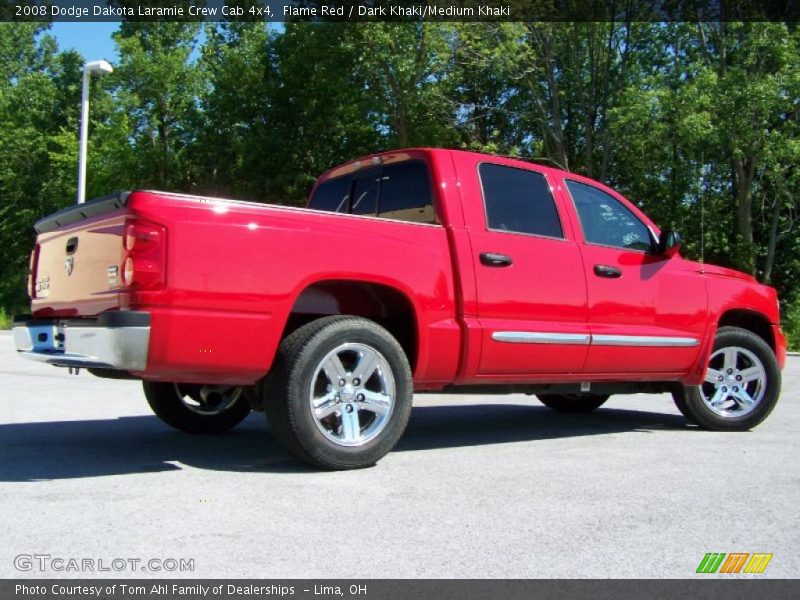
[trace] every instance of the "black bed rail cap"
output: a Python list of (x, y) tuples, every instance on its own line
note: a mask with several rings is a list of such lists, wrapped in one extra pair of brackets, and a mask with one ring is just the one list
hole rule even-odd
[(39, 234), (50, 232), (79, 221), (97, 216), (123, 208), (126, 204), (130, 191), (123, 191), (92, 199), (82, 204), (74, 205), (42, 218), (34, 224), (35, 231)]

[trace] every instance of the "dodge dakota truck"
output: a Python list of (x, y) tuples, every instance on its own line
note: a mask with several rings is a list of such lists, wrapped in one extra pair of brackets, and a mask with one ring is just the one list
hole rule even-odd
[(271, 433), (296, 457), (320, 468), (345, 469), (372, 466), (396, 444), (409, 420), (413, 392), (529, 393), (556, 411), (584, 412), (599, 408), (612, 393), (670, 393), (689, 422), (711, 430), (746, 431), (765, 419), (777, 402), (786, 352), (776, 292), (743, 273), (681, 258), (679, 234), (661, 230), (621, 194), (584, 176), (517, 159), (455, 150), (422, 148), (381, 153), (337, 166), (318, 179), (304, 208), (141, 190), (99, 198), (46, 217), (36, 223), (37, 240), (30, 261), (31, 314), (16, 318), (12, 334), (19, 355), (60, 367), (85, 368), (98, 377), (142, 379), (145, 396), (155, 414), (172, 427), (197, 434), (228, 431), (253, 411), (265, 412)]

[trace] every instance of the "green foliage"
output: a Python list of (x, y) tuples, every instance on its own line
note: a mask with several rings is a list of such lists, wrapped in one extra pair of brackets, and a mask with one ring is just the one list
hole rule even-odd
[(434, 145), (445, 145), (453, 138), (453, 105), (443, 93), (448, 73), (450, 28), (439, 24), (414, 22), (410, 23), (370, 23), (350, 29), (352, 42), (358, 54), (354, 76), (359, 85), (366, 89), (373, 100), (379, 128), (386, 128), (389, 145), (400, 147)]
[(197, 64), (190, 59), (200, 27), (198, 23), (141, 23), (125, 22), (114, 36), (120, 51), (120, 60), (108, 82), (115, 97), (115, 106), (127, 115), (128, 134), (136, 151), (135, 159), (130, 166), (137, 185), (159, 188), (185, 188), (192, 185), (192, 170), (187, 157), (187, 150), (196, 139), (195, 128), (197, 121), (197, 100), (202, 91), (203, 80)]
[(68, 172), (59, 157), (62, 127), (77, 124), (78, 99), (75, 95), (81, 74), (75, 69), (79, 57), (73, 53), (57, 53), (54, 39), (42, 33), (42, 27), (34, 24), (0, 23), (0, 121), (3, 125), (3, 133), (0, 137), (0, 245), (3, 249), (3, 259), (0, 263), (0, 306), (14, 312), (25, 306), (27, 300), (25, 290), (28, 256), (34, 242), (33, 222), (41, 216), (56, 210), (74, 199), (73, 184), (59, 185), (68, 179), (74, 180), (76, 171), (74, 160)]
[(5, 308), (0, 308), (0, 330), (7, 330), (11, 329), (13, 321), (13, 316), (6, 312)]
[[(139, 186), (301, 205), (317, 175), (347, 159), (381, 150), (416, 145), (456, 147), (549, 160), (617, 187), (660, 224), (683, 231), (686, 255), (748, 271), (779, 290), (793, 343), (800, 341), (800, 237), (795, 226), (800, 216), (800, 61), (800, 28), (782, 23), (657, 23), (635, 22), (561, 23), (288, 23), (280, 30), (262, 23), (123, 23), (114, 36), (120, 55), (112, 76), (92, 78), (88, 197)], [(0, 204), (0, 308), (23, 310), (26, 267), (35, 219), (74, 202), (81, 56), (59, 50), (40, 24), (0, 24)]]
[(789, 306), (788, 310), (784, 311), (782, 322), (782, 328), (786, 336), (789, 351), (800, 351), (800, 303), (796, 302)]

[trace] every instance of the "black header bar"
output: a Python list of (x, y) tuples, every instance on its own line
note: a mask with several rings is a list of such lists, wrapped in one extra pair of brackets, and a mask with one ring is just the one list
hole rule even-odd
[(158, 21), (254, 21), (277, 22), (293, 21), (390, 22), (454, 21), (469, 22), (520, 22), (524, 21), (559, 22), (619, 22), (638, 21), (651, 22), (754, 21), (799, 22), (800, 18), (800, 0), (358, 0), (354, 1), (272, 0), (1, 0), (0, 20), (15, 22), (77, 22)]

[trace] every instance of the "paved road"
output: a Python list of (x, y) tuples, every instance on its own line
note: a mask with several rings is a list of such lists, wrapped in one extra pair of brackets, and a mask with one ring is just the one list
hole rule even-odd
[[(410, 426), (399, 447), (374, 468), (357, 472), (323, 473), (307, 469), (286, 456), (266, 431), (262, 415), (254, 414), (230, 435), (198, 438), (170, 430), (149, 413), (137, 382), (106, 381), (15, 358), (9, 335), (0, 333), (0, 568), (0, 577), (86, 575), (90, 573), (15, 570), (14, 557), (21, 554), (48, 554), (53, 558), (102, 559), (107, 569), (113, 559), (194, 559), (193, 577), (364, 577), (369, 578), (690, 577), (706, 552), (774, 552), (765, 576), (797, 577), (800, 570), (800, 358), (789, 358), (782, 399), (770, 419), (753, 432), (736, 434), (708, 433), (686, 425), (667, 395), (616, 397), (594, 414), (582, 416), (557, 415), (525, 396), (493, 397), (417, 396)], [(148, 572), (126, 571), (107, 576), (147, 576)]]

